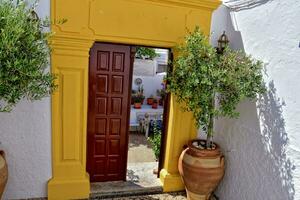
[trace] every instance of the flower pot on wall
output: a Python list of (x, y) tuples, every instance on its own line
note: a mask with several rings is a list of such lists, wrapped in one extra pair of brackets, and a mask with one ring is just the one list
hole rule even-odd
[(4, 151), (0, 150), (0, 200), (2, 196), (7, 182), (8, 176), (8, 172), (7, 163), (6, 163)]
[(158, 103), (157, 102), (153, 102), (152, 104), (152, 108), (155, 109), (159, 108), (158, 107)]
[(142, 103), (136, 103), (138, 102), (134, 103), (134, 108), (137, 109), (141, 109), (141, 107)]
[(219, 147), (217, 144), (215, 149), (200, 149), (194, 145), (202, 140), (193, 140), (188, 143), (188, 148), (185, 149), (180, 156), (178, 166), (180, 174), (181, 175), (186, 188), (187, 194), (189, 200), (208, 200), (215, 189), (223, 177), (225, 168), (224, 165), (224, 157), (221, 152)]
[(154, 98), (147, 98), (147, 103), (148, 105), (152, 105)]

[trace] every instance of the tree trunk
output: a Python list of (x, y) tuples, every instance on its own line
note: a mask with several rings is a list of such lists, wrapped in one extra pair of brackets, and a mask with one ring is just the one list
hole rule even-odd
[[(214, 119), (213, 113), (210, 113), (208, 125), (207, 134), (207, 139), (206, 148), (208, 149), (213, 147), (213, 140), (212, 142), (213, 135)], [(210, 110), (213, 111), (215, 106), (215, 94), (212, 94), (211, 104), (210, 106)]]

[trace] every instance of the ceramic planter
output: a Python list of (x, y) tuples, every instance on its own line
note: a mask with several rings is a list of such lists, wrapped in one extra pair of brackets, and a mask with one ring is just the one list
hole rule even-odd
[(134, 103), (134, 108), (137, 109), (141, 109), (141, 107), (142, 103)]
[(154, 98), (147, 98), (147, 103), (148, 105), (152, 105), (153, 103)]
[(4, 151), (0, 150), (0, 200), (2, 196), (7, 182), (8, 176), (8, 169), (5, 157)]
[(158, 107), (158, 103), (157, 102), (153, 103), (155, 102), (152, 103), (152, 108), (155, 109), (159, 108)]
[(193, 145), (196, 142), (198, 142), (202, 140), (193, 140), (188, 143), (188, 148), (185, 149), (180, 156), (178, 166), (180, 174), (186, 187), (187, 195), (189, 200), (208, 200), (215, 189), (223, 177), (225, 168), (224, 165), (224, 157), (221, 152), (219, 147), (217, 144), (215, 149), (211, 150), (204, 149), (200, 149)]

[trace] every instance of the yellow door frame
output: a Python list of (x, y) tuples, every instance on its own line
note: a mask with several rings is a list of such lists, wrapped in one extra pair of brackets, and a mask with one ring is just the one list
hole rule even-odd
[[(199, 26), (208, 35), (210, 28), (212, 11), (220, 5), (220, 0), (51, 0), (51, 11), (52, 29), (55, 33), (51, 41), (52, 49), (51, 60), (52, 72), (58, 75), (57, 83), (59, 86), (57, 90), (52, 96), (52, 177), (48, 183), (48, 199), (73, 199), (88, 198), (90, 191), (89, 176), (86, 172), (86, 137), (87, 115), (88, 85), (89, 51), (93, 43), (97, 41), (173, 48), (182, 41), (188, 30), (193, 30), (195, 26)], [(177, 161), (183, 146), (190, 139), (196, 137), (196, 131), (191, 113), (182, 112), (173, 97), (171, 96), (167, 138), (163, 168), (160, 172), (160, 177), (164, 191), (176, 191), (184, 189), (182, 182), (177, 169)], [(61, 19), (68, 19), (66, 24), (58, 24)]]

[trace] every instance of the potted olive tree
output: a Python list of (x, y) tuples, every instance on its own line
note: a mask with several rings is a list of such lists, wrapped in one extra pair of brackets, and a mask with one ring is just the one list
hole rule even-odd
[(215, 48), (210, 45), (206, 36), (197, 28), (187, 35), (183, 44), (178, 47), (178, 56), (174, 61), (174, 69), (168, 78), (169, 84), (167, 90), (174, 94), (177, 101), (181, 104), (183, 109), (193, 113), (196, 127), (204, 130), (207, 140), (196, 139), (188, 142), (188, 146), (182, 153), (179, 160), (179, 171), (186, 186), (188, 197), (190, 199), (208, 199), (213, 191), (224, 175), (224, 159), (219, 147), (213, 140), (214, 120), (215, 118), (224, 116), (229, 117), (238, 117), (238, 113), (235, 108), (239, 102), (247, 98), (255, 99), (257, 95), (265, 91), (262, 73), (262, 63), (253, 59), (244, 53), (239, 51), (235, 51), (225, 48), (223, 54), (218, 54)]
[[(39, 19), (34, 12), (34, 7), (30, 7), (26, 6), (24, 1), (0, 0), (0, 84), (0, 112), (10, 112), (13, 108), (21, 99), (26, 98), (30, 100), (38, 100), (51, 94), (56, 87), (54, 83), (55, 76), (46, 70), (49, 58), (49, 51), (48, 40), (50, 33), (43, 30), (43, 27), (47, 25), (47, 22)], [(0, 149), (0, 200), (6, 184), (8, 171), (5, 159), (4, 152)]]

